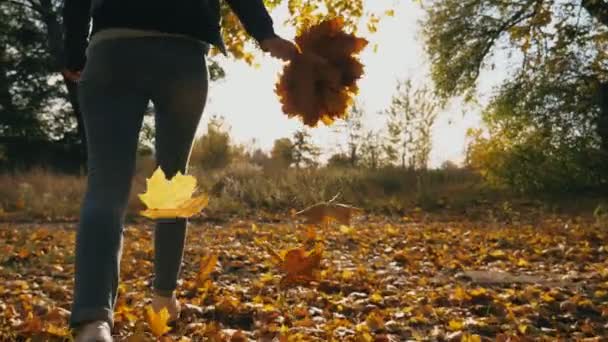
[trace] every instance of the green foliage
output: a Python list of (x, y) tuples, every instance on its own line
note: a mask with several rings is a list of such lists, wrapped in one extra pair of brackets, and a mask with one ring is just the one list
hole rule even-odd
[[(47, 29), (57, 17), (59, 1), (45, 1), (34, 6), (28, 1), (0, 2), (0, 82), (0, 137), (16, 137), (62, 139), (67, 134), (74, 133), (77, 123), (71, 118), (67, 109), (67, 95), (60, 82), (50, 80), (49, 76), (55, 69), (56, 64), (55, 57), (49, 49), (50, 37), (47, 33)], [(47, 17), (42, 16), (42, 12), (47, 13)]]
[(605, 176), (602, 172), (599, 164), (602, 159), (599, 151), (591, 147), (582, 140), (573, 145), (559, 144), (552, 144), (549, 139), (535, 132), (519, 137), (516, 142), (508, 136), (512, 133), (498, 130), (490, 132), (490, 137), (484, 137), (480, 130), (470, 131), (470, 141), (467, 151), (467, 161), (469, 166), (479, 171), (484, 178), (492, 185), (500, 187), (506, 187), (522, 193), (569, 193), (581, 191), (598, 190), (598, 185), (605, 182)]
[(337, 153), (333, 155), (328, 159), (327, 163), (327, 167), (330, 168), (347, 168), (352, 166), (351, 162), (351, 158), (347, 155), (343, 153)]
[(418, 89), (413, 88), (411, 80), (399, 82), (395, 95), (392, 99), (390, 107), (384, 113), (387, 117), (387, 138), (383, 147), (388, 160), (392, 163), (396, 163), (403, 168), (408, 167), (418, 169), (427, 169), (432, 145), (431, 130), (438, 113), (439, 106), (431, 90), (425, 86)]
[(360, 165), (367, 168), (376, 169), (384, 166), (387, 164), (387, 160), (384, 148), (383, 147), (383, 139), (382, 135), (380, 131), (368, 130), (362, 137), (363, 140), (360, 148), (361, 152)]
[(365, 114), (360, 103), (355, 103), (349, 110), (349, 114), (345, 119), (341, 121), (335, 126), (337, 132), (345, 134), (347, 139), (346, 144), (346, 151), (335, 156), (338, 158), (342, 155), (348, 159), (348, 163), (353, 167), (359, 164), (361, 157), (361, 149), (363, 142), (363, 138), (364, 134), (362, 121)]
[(434, 0), (426, 3), (427, 17), (424, 24), (424, 34), (427, 52), (432, 60), (432, 77), (439, 94), (445, 99), (461, 94), (471, 101), (475, 98), (477, 79), (482, 72), (493, 68), (493, 56), (500, 51), (511, 63), (510, 75), (495, 91), (483, 115), (490, 136), (482, 137), (477, 133), (468, 151), (472, 165), (478, 167), (491, 182), (511, 186), (520, 191), (568, 191), (605, 185), (608, 166), (608, 108), (602, 108), (601, 99), (608, 96), (606, 84), (608, 80), (608, 4), (604, 1), (555, 1), (528, 0), (515, 2), (468, 0)]
[(277, 166), (281, 168), (287, 168), (291, 166), (294, 162), (294, 146), (289, 138), (281, 138), (274, 141), (274, 144), (271, 152), (271, 156), (273, 163)]
[[(267, 7), (272, 10), (282, 4), (286, 4), (288, 9), (289, 17), (285, 19), (283, 23), (295, 27), (297, 32), (299, 32), (325, 19), (337, 17), (341, 17), (345, 20), (346, 28), (353, 31), (356, 31), (361, 18), (366, 16), (367, 20), (366, 25), (374, 30), (382, 16), (365, 9), (363, 0), (350, 1), (346, 0), (264, 0)], [(223, 29), (222, 34), (229, 54), (236, 59), (242, 60), (249, 64), (255, 64), (255, 58), (252, 52), (252, 47), (256, 45), (252, 38), (247, 35), (235, 14), (230, 9), (226, 2), (222, 1), (221, 12)], [(276, 24), (282, 24), (278, 20), (274, 20)], [(214, 49), (213, 54), (220, 53)]]
[(292, 148), (293, 162), (297, 168), (306, 167), (313, 167), (317, 166), (318, 162), (318, 158), (320, 154), (320, 150), (311, 140), (311, 136), (308, 130), (303, 128), (294, 133), (292, 140)]
[(200, 138), (195, 141), (191, 155), (191, 163), (196, 166), (200, 166), (204, 169), (218, 169), (225, 168), (233, 159), (237, 149), (231, 145), (229, 132), (225, 128), (223, 118), (215, 116), (209, 121), (207, 128), (207, 132)]

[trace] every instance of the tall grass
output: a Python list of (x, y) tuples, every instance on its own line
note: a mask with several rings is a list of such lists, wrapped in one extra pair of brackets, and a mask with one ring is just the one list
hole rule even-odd
[(78, 210), (78, 206), (85, 189), (85, 182), (83, 177), (59, 174), (45, 169), (36, 169), (21, 173), (12, 173), (0, 174), (0, 211), (5, 214), (18, 212), (24, 217), (30, 217), (34, 219), (59, 218), (73, 217)]

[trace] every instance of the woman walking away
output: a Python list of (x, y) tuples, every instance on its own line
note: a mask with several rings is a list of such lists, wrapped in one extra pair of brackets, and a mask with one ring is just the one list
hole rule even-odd
[[(226, 53), (220, 33), (219, 0), (64, 0), (64, 14), (66, 59), (65, 77), (78, 83), (79, 100), (87, 136), (88, 168), (87, 190), (83, 201), (76, 241), (75, 282), (70, 325), (78, 331), (76, 341), (112, 341), (113, 312), (116, 301), (123, 236), (123, 221), (134, 170), (139, 131), (148, 102), (152, 101), (155, 107), (156, 141), (155, 149), (157, 162), (169, 177), (186, 170), (193, 139), (206, 102), (208, 84), (205, 58), (210, 43)], [(174, 293), (179, 275), (186, 234), (186, 219), (157, 222), (154, 237), (155, 259), (152, 307), (157, 311), (166, 306), (173, 321), (179, 317), (179, 304)], [(261, 0), (227, 0), (249, 34), (257, 40), (263, 50), (280, 59), (289, 60), (298, 52), (294, 44), (274, 34), (272, 21)]]

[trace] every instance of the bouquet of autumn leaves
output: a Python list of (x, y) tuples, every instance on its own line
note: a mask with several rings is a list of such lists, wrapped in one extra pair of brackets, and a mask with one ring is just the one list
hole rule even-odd
[(367, 45), (368, 41), (345, 32), (343, 19), (335, 18), (313, 26), (298, 36), (295, 40), (300, 52), (285, 68), (275, 90), (281, 101), (283, 112), (290, 117), (300, 117), (304, 124), (313, 127), (320, 121), (327, 125), (331, 124), (337, 119), (345, 117), (347, 109), (358, 90), (357, 82), (363, 74), (363, 65), (355, 55), (361, 52)]

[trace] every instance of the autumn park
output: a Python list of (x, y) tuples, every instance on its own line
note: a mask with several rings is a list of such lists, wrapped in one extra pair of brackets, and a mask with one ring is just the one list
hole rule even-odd
[(488, 341), (608, 341), (608, 0), (191, 0), (0, 0), (0, 342), (21, 341), (232, 341), (351, 341), (356, 342), (421, 341), (475, 342)]

